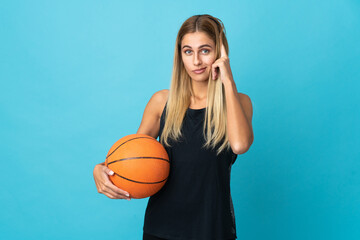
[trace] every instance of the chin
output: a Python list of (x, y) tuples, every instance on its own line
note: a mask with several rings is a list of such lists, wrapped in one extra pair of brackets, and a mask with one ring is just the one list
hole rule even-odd
[(194, 74), (196, 75), (190, 75), (191, 79), (193, 79), (195, 81), (207, 81), (209, 78), (209, 74), (205, 75), (198, 75)]
[(194, 79), (194, 78), (191, 80), (198, 82), (204, 82), (208, 81), (208, 78), (204, 79)]

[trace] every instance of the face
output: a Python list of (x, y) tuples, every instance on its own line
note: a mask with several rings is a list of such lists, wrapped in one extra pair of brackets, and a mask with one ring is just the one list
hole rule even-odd
[[(186, 33), (182, 39), (181, 48), (181, 54), (184, 65), (187, 72), (193, 81), (204, 81), (208, 80), (212, 65), (215, 61), (215, 44), (213, 40), (208, 37), (205, 33), (202, 32)], [(194, 72), (194, 70), (202, 69), (204, 68), (205, 70), (199, 73)]]

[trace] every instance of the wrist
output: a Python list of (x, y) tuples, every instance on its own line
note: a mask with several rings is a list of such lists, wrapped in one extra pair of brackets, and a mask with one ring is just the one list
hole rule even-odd
[(232, 91), (237, 92), (236, 86), (234, 81), (232, 80), (226, 80), (228, 81), (224, 81), (223, 85), (224, 84), (225, 91)]

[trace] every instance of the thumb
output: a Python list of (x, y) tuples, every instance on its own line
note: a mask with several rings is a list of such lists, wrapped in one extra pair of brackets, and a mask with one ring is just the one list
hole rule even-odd
[(106, 171), (108, 175), (114, 175), (114, 172), (110, 169), (108, 168)]

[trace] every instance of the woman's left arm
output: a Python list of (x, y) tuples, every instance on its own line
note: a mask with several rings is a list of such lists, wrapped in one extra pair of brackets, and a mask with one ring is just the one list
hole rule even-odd
[(252, 126), (252, 113), (253, 113), (251, 100), (250, 97), (245, 94), (239, 93), (237, 91), (236, 86), (234, 81), (230, 82), (224, 83), (226, 99), (227, 111), (227, 130), (230, 144), (232, 148), (234, 153), (238, 154), (242, 154), (247, 152), (254, 140), (254, 136)]
[[(234, 82), (230, 66), (229, 61), (225, 48), (223, 44), (221, 44), (221, 57), (215, 61), (212, 65), (212, 75), (214, 80), (219, 76), (224, 86), (226, 98), (227, 114), (227, 131), (230, 144), (232, 149), (234, 153), (238, 154), (242, 154), (247, 152), (254, 140), (254, 136), (252, 126), (252, 117), (253, 111), (251, 102), (250, 97), (245, 94), (238, 93), (235, 82)], [(221, 73), (216, 72), (217, 67)]]

